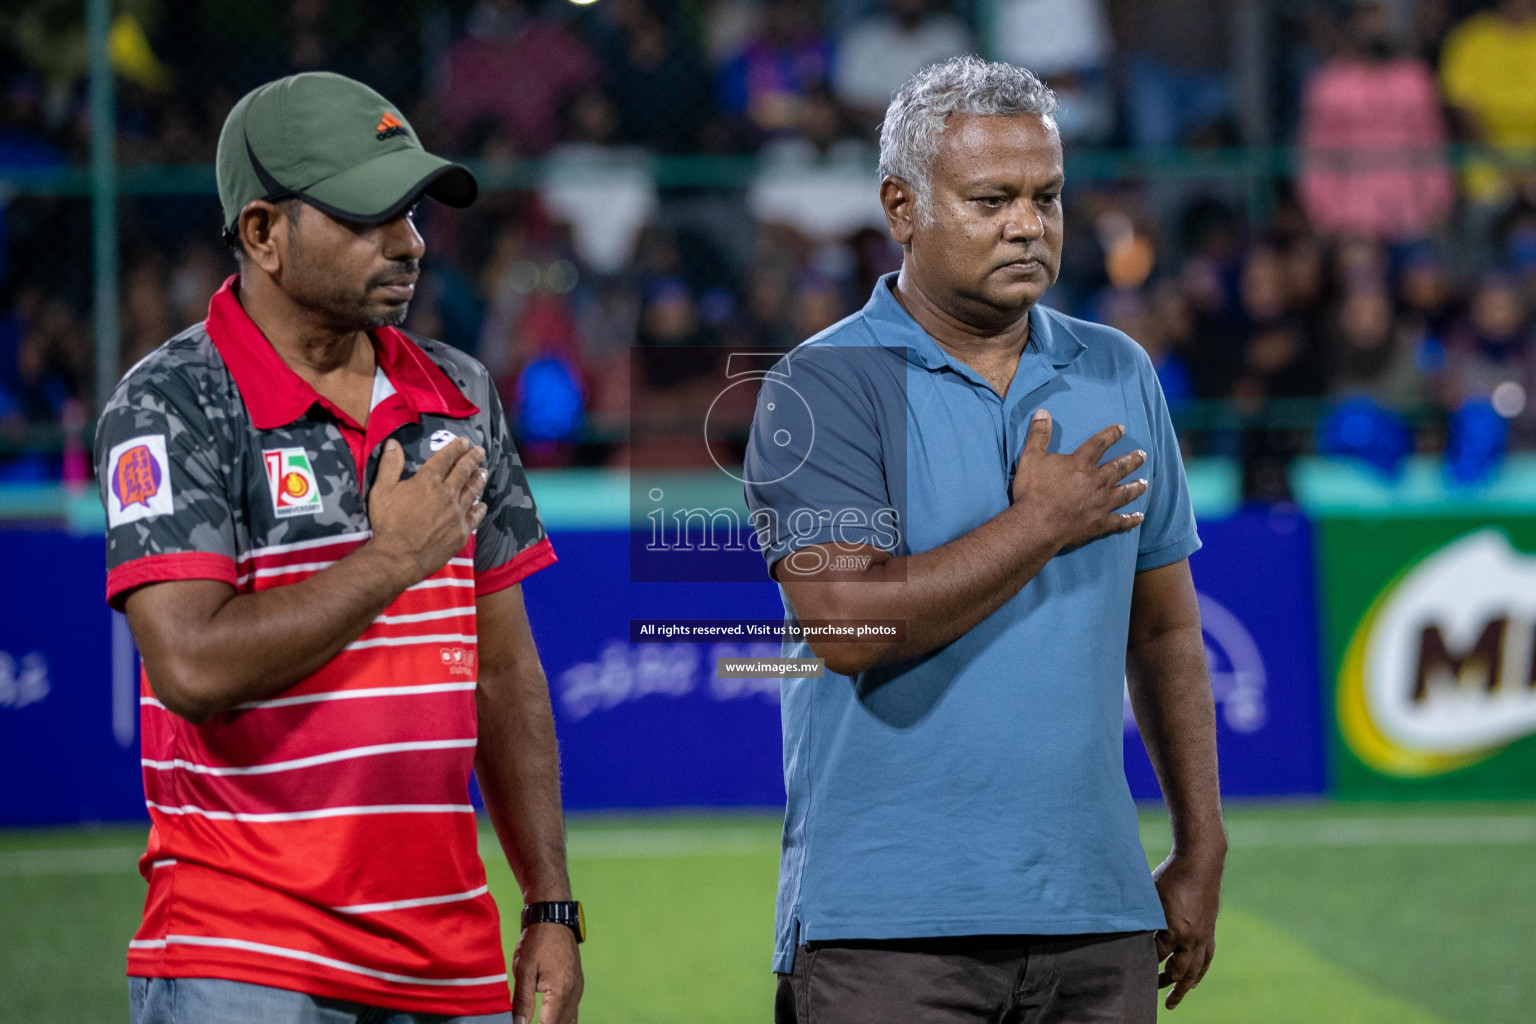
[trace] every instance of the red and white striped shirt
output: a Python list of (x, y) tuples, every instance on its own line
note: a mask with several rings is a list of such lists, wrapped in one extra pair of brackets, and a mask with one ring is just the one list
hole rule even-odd
[(477, 362), (440, 344), (383, 328), (372, 334), (380, 371), (366, 428), (323, 399), (285, 365), (240, 308), (232, 278), (212, 301), (208, 320), (157, 349), (119, 384), (98, 428), (98, 474), (109, 519), (108, 600), (117, 606), (135, 586), (171, 579), (220, 578), (246, 594), (299, 583), (343, 558), (369, 540), (364, 481), (373, 479), (383, 441), (393, 436), (405, 448), (408, 474), (458, 435), (486, 448), (488, 515), (476, 535), (442, 570), (404, 592), (352, 643), (320, 670), (272, 699), (247, 703), (196, 726), (166, 710), (144, 678), (141, 701), (143, 777), (153, 830), (140, 868), (150, 883), (143, 921), (128, 951), (130, 975), (226, 978), (413, 1012), (469, 1015), (510, 1009), (498, 911), (488, 892), (469, 789), (476, 744), (477, 596), (510, 586), (554, 560), (488, 375)]

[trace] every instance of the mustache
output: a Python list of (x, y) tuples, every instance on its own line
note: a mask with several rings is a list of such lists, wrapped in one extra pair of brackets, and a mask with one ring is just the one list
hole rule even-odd
[(418, 260), (413, 259), (401, 261), (390, 268), (374, 275), (366, 282), (368, 288), (410, 283), (418, 277), (420, 272), (420, 265)]

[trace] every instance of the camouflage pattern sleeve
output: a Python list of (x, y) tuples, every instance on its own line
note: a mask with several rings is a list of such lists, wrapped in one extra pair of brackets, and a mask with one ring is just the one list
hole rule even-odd
[(515, 585), (533, 573), (555, 562), (556, 558), (529, 489), (524, 469), (516, 450), (500, 400), (492, 386), (483, 414), (488, 418), (485, 435), (488, 439), (486, 461), (489, 477), (482, 499), (488, 506), (487, 515), (478, 529), (475, 550), (476, 594), (481, 596)]
[(107, 603), (120, 610), (130, 590), (149, 583), (183, 579), (215, 579), (236, 584), (235, 527), (227, 493), (223, 463), (208, 417), (199, 404), (195, 389), (176, 374), (150, 364), (142, 364), (117, 389), (99, 421), (95, 438), (95, 458), (100, 495), (107, 515)]

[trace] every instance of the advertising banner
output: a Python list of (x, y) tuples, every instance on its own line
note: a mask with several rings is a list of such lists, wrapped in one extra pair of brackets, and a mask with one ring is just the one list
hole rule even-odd
[[(525, 582), (527, 608), (549, 681), (561, 741), (566, 805), (572, 809), (671, 806), (782, 806), (783, 798), (777, 679), (714, 679), (715, 658), (778, 656), (779, 642), (629, 643), (630, 619), (637, 617), (692, 617), (702, 614), (725, 620), (782, 620), (777, 590), (771, 583), (630, 584), (627, 531), (558, 532), (552, 537), (560, 561)], [(11, 784), (0, 788), (0, 826), (146, 819), (139, 759), (138, 660), (125, 619), (105, 606), (104, 538), (42, 531), (0, 531), (0, 556), (9, 586), (0, 592), (0, 767)]]
[[(772, 627), (783, 622), (777, 588), (763, 577), (757, 582), (634, 583), (628, 574), (629, 533), (611, 530), (553, 532), (558, 562), (525, 582), (526, 605), (548, 679), (561, 744), (566, 805), (573, 809), (709, 806), (783, 806), (779, 679), (720, 672), (719, 660), (777, 658), (782, 648)], [(144, 819), (138, 739), (138, 666), (126, 620), (105, 608), (103, 538), (41, 531), (0, 531), (0, 558), (13, 585), (0, 593), (0, 764), (13, 782), (0, 790), (0, 825)], [(1229, 795), (1312, 793), (1323, 784), (1310, 528), (1301, 516), (1255, 515), (1202, 524), (1206, 547), (1193, 558), (1216, 700), (1223, 787)], [(702, 640), (636, 634), (636, 620), (684, 620), (736, 624), (741, 633)], [(1159, 790), (1132, 720), (1126, 713), (1126, 770), (1138, 797), (1156, 798)]]
[(560, 562), (528, 579), (524, 586), (529, 617), (549, 680), (560, 738), (565, 802), (571, 809), (667, 806), (783, 806), (784, 796), (777, 678), (716, 678), (716, 658), (778, 657), (781, 643), (743, 635), (714, 642), (631, 642), (631, 619), (783, 620), (778, 591), (763, 571), (760, 582), (631, 583), (628, 570), (630, 534), (621, 531), (557, 532), (552, 539)]
[(53, 531), (0, 531), (0, 558), (6, 585), (0, 593), (0, 770), (7, 782), (0, 789), (0, 824), (41, 824), (146, 818), (139, 761), (137, 665), (125, 619), (105, 606), (104, 539), (100, 536), (77, 537)]
[[(627, 538), (619, 532), (560, 533), (553, 538), (562, 562), (526, 583), (528, 610), (550, 682), (561, 739), (567, 805), (576, 808), (709, 805), (780, 805), (783, 797), (777, 679), (716, 678), (717, 657), (775, 658), (781, 650), (777, 639), (754, 639), (752, 629), (782, 615), (776, 587), (768, 583), (629, 583), (623, 568)], [(1215, 699), (1223, 791), (1232, 796), (1318, 794), (1324, 789), (1323, 734), (1311, 529), (1302, 515), (1257, 513), (1201, 525), (1205, 547), (1192, 558)], [(743, 623), (744, 636), (719, 642), (656, 642), (634, 635), (630, 620), (668, 618)], [(1126, 771), (1136, 797), (1155, 800), (1160, 791), (1127, 704), (1125, 719)]]
[[(1319, 696), (1317, 623), (1311, 526), (1302, 514), (1257, 511), (1199, 525), (1204, 547), (1191, 557), (1191, 571), (1198, 592), (1207, 659), (1216, 706), (1219, 769), (1223, 794), (1230, 796), (1319, 794), (1324, 788), (1322, 711)], [(1125, 761), (1132, 792), (1139, 799), (1156, 799), (1161, 793), (1127, 702), (1125, 714)]]
[(1324, 580), (1331, 690), (1330, 717), (1331, 789), (1340, 796), (1366, 798), (1479, 796), (1484, 797), (1536, 797), (1536, 517), (1329, 519), (1321, 524), (1320, 558)]

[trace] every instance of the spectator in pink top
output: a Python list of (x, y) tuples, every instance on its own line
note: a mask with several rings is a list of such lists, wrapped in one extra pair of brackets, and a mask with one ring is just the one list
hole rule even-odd
[(482, 150), (485, 142), (494, 140), (499, 151), (508, 155), (539, 156), (560, 140), (563, 108), (572, 96), (599, 77), (599, 64), (585, 45), (561, 25), (531, 12), (520, 0), (481, 0), (470, 13), (467, 34), (452, 46), (437, 81), (436, 104), (454, 149)]
[(1422, 60), (1397, 54), (1383, 5), (1373, 0), (1355, 5), (1344, 51), (1329, 62), (1307, 83), (1303, 94), (1301, 199), (1317, 230), (1324, 234), (1351, 234), (1391, 243), (1419, 239), (1433, 232), (1451, 209), (1454, 188), (1443, 150), (1447, 134), (1432, 71)]

